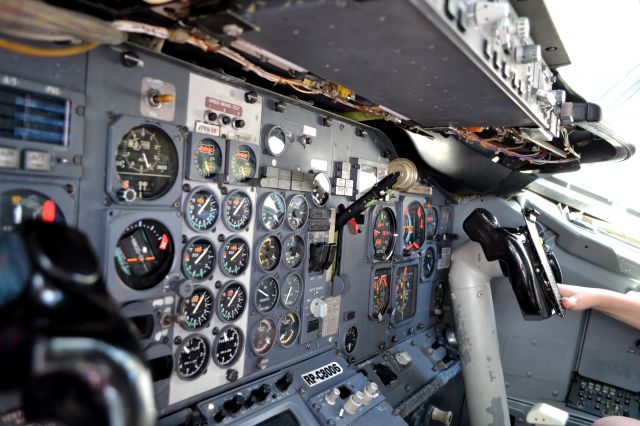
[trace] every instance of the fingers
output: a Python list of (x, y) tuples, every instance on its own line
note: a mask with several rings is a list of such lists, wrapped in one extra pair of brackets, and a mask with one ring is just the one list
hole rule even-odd
[(580, 310), (578, 301), (577, 297), (573, 296), (569, 297), (562, 297), (561, 302), (563, 307), (568, 310), (573, 311)]
[(563, 284), (558, 284), (559, 292), (560, 290), (560, 295), (563, 297), (568, 297), (576, 295), (579, 291), (580, 287), (576, 286), (569, 285)]

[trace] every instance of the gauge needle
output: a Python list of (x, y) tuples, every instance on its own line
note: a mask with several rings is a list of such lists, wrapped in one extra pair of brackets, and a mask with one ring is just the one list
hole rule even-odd
[(239, 292), (239, 290), (236, 290), (231, 298), (228, 303), (227, 306), (231, 306), (231, 305), (235, 299), (237, 295)]
[(198, 215), (202, 214), (202, 213), (209, 203), (211, 199), (211, 196), (209, 196), (205, 202), (198, 211)]
[(208, 246), (198, 258), (196, 259), (195, 264), (198, 264), (207, 253), (209, 250), (211, 246)]
[(240, 254), (244, 247), (245, 246), (240, 246), (240, 247), (237, 251), (231, 258), (230, 260), (232, 260), (232, 261)]
[(191, 351), (186, 345), (183, 349), (183, 351), (187, 354), (189, 354)]
[(247, 198), (243, 198), (241, 202), (238, 205), (234, 211), (234, 213), (232, 214), (236, 215), (237, 214), (244, 203), (246, 199)]
[(20, 224), (22, 223), (23, 213), (22, 205), (20, 204), (16, 204), (13, 210), (14, 222), (15, 225)]
[(144, 161), (147, 168), (148, 170), (150, 167), (150, 165), (148, 161), (145, 153), (142, 153), (142, 156)]
[(292, 289), (292, 287), (290, 287), (287, 293), (285, 300), (288, 304), (289, 302), (289, 297), (291, 293)]
[(196, 314), (196, 313), (198, 310), (204, 299), (204, 297), (200, 297), (199, 301), (198, 302), (192, 312), (192, 314)]
[(262, 294), (266, 297), (269, 297), (269, 295), (265, 292), (259, 289), (258, 288), (258, 292)]

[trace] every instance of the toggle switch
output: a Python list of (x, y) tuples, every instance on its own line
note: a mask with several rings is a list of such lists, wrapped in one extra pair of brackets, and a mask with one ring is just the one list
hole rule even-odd
[(364, 396), (361, 391), (357, 391), (357, 392), (351, 395), (345, 402), (343, 407), (346, 412), (351, 415), (357, 412), (357, 410), (361, 407)]
[(367, 406), (371, 401), (372, 400), (378, 396), (378, 385), (374, 382), (369, 382), (362, 392), (363, 394), (363, 399), (362, 403)]
[(325, 401), (330, 405), (335, 405), (337, 399), (340, 395), (340, 390), (335, 387), (329, 391), (325, 396)]

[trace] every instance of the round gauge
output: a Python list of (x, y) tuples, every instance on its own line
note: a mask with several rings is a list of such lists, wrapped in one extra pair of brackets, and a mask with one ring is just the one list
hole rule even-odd
[(281, 156), (284, 152), (286, 148), (286, 142), (287, 140), (286, 135), (283, 129), (277, 126), (273, 126), (269, 131), (267, 135), (265, 144), (268, 152), (270, 154), (277, 157)]
[(146, 290), (158, 284), (170, 270), (174, 254), (174, 245), (169, 232), (166, 227), (156, 220), (146, 219), (134, 223), (126, 228), (117, 242), (115, 250), (115, 264), (118, 275), (125, 285), (136, 290)]
[(0, 196), (0, 233), (12, 231), (18, 225), (29, 220), (34, 220), (49, 223), (65, 223), (65, 219), (63, 213), (53, 200), (38, 192), (29, 190), (16, 190), (3, 192)]
[(381, 319), (386, 312), (389, 305), (390, 294), (391, 268), (377, 269), (374, 275), (372, 298), (373, 296), (372, 305), (372, 315), (374, 318)]
[(347, 354), (351, 353), (355, 350), (358, 340), (358, 331), (356, 326), (351, 326), (347, 331), (345, 335), (344, 344), (344, 349)]
[(287, 276), (284, 281), (282, 286), (281, 299), (282, 304), (287, 308), (291, 309), (298, 304), (302, 293), (302, 280), (300, 276), (296, 273), (292, 273)]
[(394, 301), (393, 318), (396, 323), (403, 321), (414, 316), (416, 308), (416, 288), (417, 278), (416, 280), (417, 265), (400, 267), (396, 272), (396, 282), (394, 292)]
[(217, 174), (221, 173), (222, 169), (222, 156), (220, 148), (218, 144), (214, 139), (206, 138), (199, 141), (193, 150), (192, 161), (193, 166), (197, 174), (203, 178), (210, 178)]
[(181, 299), (178, 308), (178, 313), (185, 318), (181, 324), (181, 325), (188, 330), (194, 330), (199, 329), (205, 326), (211, 321), (213, 314), (213, 297), (211, 293), (207, 288), (201, 287), (196, 287), (190, 297)]
[(446, 233), (450, 232), (451, 226), (452, 217), (452, 213), (450, 208), (444, 207), (441, 211), (442, 218), (441, 225), (441, 231), (442, 233)]
[(309, 213), (309, 207), (308, 202), (305, 196), (298, 194), (292, 197), (289, 202), (287, 208), (286, 219), (287, 223), (292, 230), (297, 230), (303, 227), (306, 223), (308, 219)]
[(118, 144), (115, 163), (118, 176), (122, 183), (122, 188), (135, 190), (139, 199), (148, 200), (156, 199), (167, 193), (175, 182), (178, 171), (178, 162), (177, 151), (171, 138), (159, 127), (151, 125), (142, 125), (133, 128), (124, 135)]
[(210, 350), (209, 345), (205, 337), (199, 334), (192, 334), (184, 339), (178, 348), (176, 356), (177, 360), (176, 365), (176, 370), (179, 377), (186, 380), (190, 380), (194, 379), (200, 375), (205, 371), (209, 361), (209, 354)]
[(243, 335), (241, 330), (234, 326), (228, 326), (223, 328), (215, 338), (213, 346), (213, 359), (216, 364), (221, 367), (226, 367), (231, 365), (236, 362), (242, 352), (243, 342)]
[(243, 240), (239, 238), (232, 238), (226, 242), (223, 246), (221, 260), (221, 265), (223, 270), (227, 275), (235, 277), (241, 275), (246, 269), (249, 263), (249, 248), (247, 243)]
[(284, 199), (279, 193), (272, 192), (265, 197), (260, 207), (260, 216), (261, 222), (265, 229), (272, 231), (280, 227), (285, 219), (286, 207)]
[(283, 259), (284, 263), (288, 268), (293, 269), (299, 267), (302, 263), (304, 259), (305, 249), (305, 245), (303, 240), (300, 236), (296, 234), (292, 234), (287, 237), (284, 242), (284, 254)]
[(256, 170), (256, 158), (252, 149), (246, 145), (241, 145), (233, 150), (230, 161), (230, 174), (236, 181), (243, 182), (254, 177)]
[(426, 211), (426, 227), (425, 231), (427, 240), (432, 240), (436, 234), (438, 229), (438, 217), (436, 209), (432, 207), (428, 207)]
[(315, 205), (319, 207), (323, 207), (328, 201), (330, 196), (331, 186), (330, 181), (326, 174), (320, 173), (314, 177), (312, 185), (312, 199)]
[(286, 347), (291, 346), (296, 340), (298, 336), (300, 329), (300, 320), (298, 315), (294, 311), (290, 311), (285, 314), (279, 325), (279, 335), (278, 340), (281, 346)]
[(188, 226), (197, 231), (203, 231), (210, 230), (215, 224), (217, 220), (219, 212), (218, 202), (213, 192), (206, 188), (198, 188), (188, 195), (185, 206), (185, 214)]
[(273, 321), (268, 318), (262, 318), (256, 325), (252, 332), (251, 343), (253, 352), (257, 355), (265, 355), (273, 346), (276, 339), (276, 327)]
[(210, 276), (215, 267), (216, 257), (215, 250), (211, 242), (202, 238), (198, 238), (188, 243), (183, 250), (182, 261), (182, 266), (185, 276), (190, 279), (196, 281), (200, 281)]
[(425, 241), (425, 213), (423, 207), (417, 200), (409, 204), (404, 210), (403, 238), (404, 248), (404, 253), (408, 254), (413, 251), (420, 249)]
[(279, 292), (278, 283), (274, 277), (264, 277), (257, 285), (254, 303), (257, 311), (261, 313), (266, 313), (272, 310), (275, 306), (278, 300)]
[(217, 309), (218, 315), (223, 321), (230, 322), (236, 321), (243, 313), (246, 307), (247, 298), (246, 291), (242, 285), (238, 283), (231, 283), (226, 286), (218, 293), (217, 300)]
[(436, 261), (436, 255), (435, 251), (433, 247), (428, 247), (426, 251), (423, 263), (424, 267), (424, 274), (426, 278), (429, 278), (433, 273), (435, 269)]
[(374, 258), (378, 260), (383, 260), (388, 259), (393, 252), (396, 228), (395, 223), (395, 217), (393, 211), (389, 208), (383, 208), (378, 213), (375, 219), (373, 234)]
[(271, 235), (264, 238), (259, 245), (257, 255), (258, 259), (258, 263), (262, 269), (266, 272), (272, 271), (277, 265), (280, 260), (281, 252), (281, 244), (278, 238), (273, 235)]
[(223, 207), (223, 220), (225, 224), (230, 230), (235, 231), (243, 229), (247, 227), (251, 219), (252, 209), (252, 204), (250, 198), (246, 193), (239, 191), (234, 191), (225, 199)]

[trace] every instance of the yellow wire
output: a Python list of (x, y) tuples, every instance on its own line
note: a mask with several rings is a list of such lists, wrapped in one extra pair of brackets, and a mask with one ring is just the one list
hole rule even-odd
[(0, 49), (4, 49), (14, 53), (17, 53), (29, 56), (48, 58), (63, 57), (70, 56), (86, 52), (96, 47), (97, 43), (84, 43), (77, 45), (68, 47), (56, 48), (45, 48), (37, 47), (15, 42), (0, 38)]

